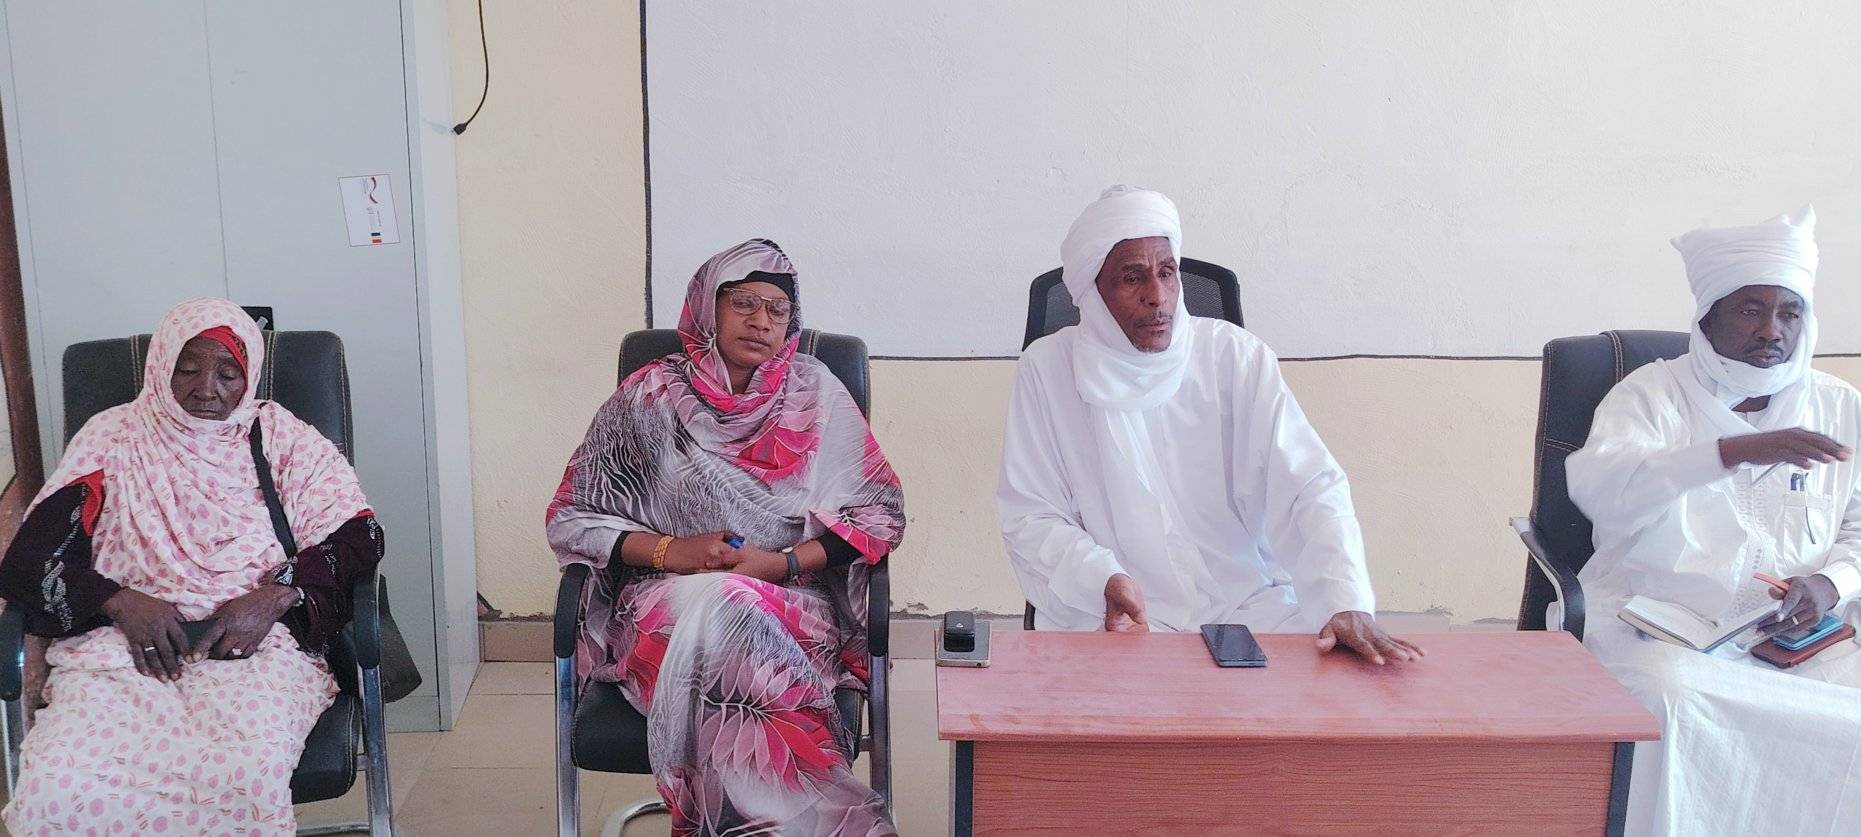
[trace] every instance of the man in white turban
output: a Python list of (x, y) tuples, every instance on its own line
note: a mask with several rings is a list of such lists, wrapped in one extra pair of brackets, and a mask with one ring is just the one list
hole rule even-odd
[[(1818, 263), (1811, 209), (1753, 226), (1693, 231), (1675, 240), (1697, 301), (1688, 355), (1639, 368), (1614, 387), (1597, 409), (1586, 445), (1566, 460), (1570, 496), (1594, 524), (1595, 554), (1579, 575), (1587, 602), (1585, 643), (1663, 723), (1663, 741), (1637, 746), (1627, 822), (1630, 834), (1861, 834), (1861, 655), (1845, 640), (1790, 671), (1771, 667), (1745, 651), (1768, 635), (1811, 627), (1827, 612), (1854, 622), (1852, 604), (1861, 588), (1861, 506), (1852, 451), (1861, 437), (1861, 395), (1846, 382), (1809, 368), (1818, 333), (1812, 291)], [(1708, 654), (1654, 640), (1614, 617), (1635, 596), (1678, 605), (1716, 623), (1782, 599), (1760, 627)], [(1787, 594), (1757, 579), (1758, 574), (1786, 580)]]
[(1276, 357), (1261, 341), (1233, 323), (1188, 315), (1177, 273), (1181, 236), (1176, 206), (1157, 192), (1113, 186), (1076, 220), (1062, 245), (1063, 279), (1081, 313), (1081, 322), (1031, 344), (1019, 362), (1006, 433), (997, 504), (1007, 550), (1040, 629), (1194, 631), (1204, 624), (1240, 623), (1258, 631), (1318, 632), (1320, 649), (1349, 647), (1377, 664), (1420, 658), (1421, 648), (1389, 636), (1376, 623), (1360, 533), (1344, 473), (1317, 436), (1280, 375)]

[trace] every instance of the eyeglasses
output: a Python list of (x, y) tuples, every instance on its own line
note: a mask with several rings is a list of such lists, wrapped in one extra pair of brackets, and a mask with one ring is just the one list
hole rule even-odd
[(754, 315), (758, 310), (766, 310), (770, 320), (779, 323), (787, 323), (797, 311), (797, 306), (789, 299), (765, 297), (743, 289), (732, 289), (725, 292), (724, 296), (731, 309), (738, 314), (746, 317)]

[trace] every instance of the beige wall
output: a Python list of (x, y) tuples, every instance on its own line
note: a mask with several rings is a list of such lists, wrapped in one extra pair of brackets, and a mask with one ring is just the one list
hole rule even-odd
[[(637, 6), (582, 2), (531, 8), (489, 4), (486, 10), (494, 61), (494, 91), (483, 116), (458, 143), (480, 590), (493, 605), (510, 614), (544, 613), (552, 606), (555, 572), (541, 533), (542, 511), (593, 411), (611, 390), (619, 337), (643, 324), (644, 227)], [(1529, 507), (1539, 365), (1532, 361), (1357, 359), (1286, 363), (1285, 375), (1322, 435), (1350, 475), (1382, 609), (1439, 612), (1457, 623), (1515, 617), (1525, 559), (1505, 520)], [(1019, 611), (1021, 599), (1000, 547), (992, 500), (1011, 361), (881, 361), (874, 363), (874, 428), (905, 482), (910, 529), (895, 565), (894, 606), (916, 614), (968, 606), (1001, 613)], [(454, 0), (455, 76), (461, 115), (476, 102), (480, 63), (474, 3)], [(1832, 359), (1822, 366), (1852, 380), (1861, 379), (1861, 359)]]
[[(497, 607), (520, 614), (549, 611), (556, 569), (541, 536), (544, 508), (593, 412), (614, 387), (614, 353), (621, 335), (643, 323), (644, 209), (637, 4), (578, 2), (561, 4), (485, 4), (493, 67), (491, 97), (478, 121), (456, 141), (471, 413), (478, 575), (481, 593)], [(454, 0), (449, 10), (454, 46), (455, 113), (468, 115), (478, 100), (481, 68), (476, 2)]]

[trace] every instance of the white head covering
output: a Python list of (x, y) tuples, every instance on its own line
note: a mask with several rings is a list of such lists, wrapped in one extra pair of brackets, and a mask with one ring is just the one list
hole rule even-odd
[[(1777, 396), (1761, 415), (1760, 428), (1796, 426), (1819, 331), (1813, 303), (1813, 286), (1819, 258), (1814, 236), (1814, 208), (1807, 206), (1790, 215), (1781, 215), (1753, 226), (1696, 229), (1671, 241), (1685, 261), (1688, 281), (1697, 301), (1692, 319), (1689, 352), (1684, 361), (1703, 393), (1726, 408), (1750, 398)], [(1804, 327), (1791, 356), (1773, 367), (1763, 369), (1716, 352), (1699, 323), (1716, 303), (1744, 286), (1774, 285), (1795, 292), (1804, 301)], [(1733, 418), (1728, 411), (1710, 411), (1721, 419)]]
[[(1695, 230), (1671, 241), (1684, 258), (1689, 282), (1697, 301), (1691, 332), (1690, 361), (1704, 386), (1729, 403), (1775, 394), (1806, 378), (1818, 333), (1812, 300), (1813, 285), (1818, 264), (1818, 250), (1813, 237), (1814, 207), (1805, 207), (1793, 215), (1783, 215), (1754, 226)], [(1765, 370), (1715, 352), (1698, 324), (1715, 303), (1741, 288), (1753, 285), (1777, 285), (1798, 294), (1805, 304), (1803, 332), (1790, 359)]]
[(1063, 280), (1081, 314), (1080, 332), (1074, 348), (1073, 363), (1078, 394), (1089, 405), (1109, 410), (1142, 411), (1157, 406), (1176, 393), (1187, 367), (1191, 337), (1188, 313), (1179, 290), (1169, 347), (1162, 352), (1145, 352), (1134, 347), (1103, 301), (1095, 282), (1109, 252), (1121, 241), (1151, 237), (1167, 237), (1174, 257), (1181, 259), (1181, 226), (1176, 206), (1161, 193), (1117, 184), (1105, 190), (1097, 201), (1088, 206), (1071, 226), (1061, 248)]
[[(1160, 236), (1169, 239), (1173, 255), (1180, 259), (1180, 221), (1175, 205), (1160, 193), (1121, 185), (1108, 188), (1073, 223), (1062, 245), (1063, 279), (1082, 315), (1072, 351), (1075, 385), (1087, 408), (1101, 471), (1096, 482), (1104, 488), (1115, 541), (1105, 545), (1121, 558), (1138, 550), (1190, 557), (1196, 548), (1186, 536), (1144, 412), (1162, 404), (1178, 391), (1189, 365), (1192, 334), (1187, 311), (1179, 290), (1169, 347), (1161, 352), (1144, 352), (1134, 347), (1103, 301), (1095, 282), (1110, 250), (1123, 240)], [(1139, 584), (1149, 593), (1168, 583), (1179, 588), (1174, 596), (1152, 598), (1151, 617), (1167, 624), (1181, 624), (1185, 616), (1158, 600), (1189, 602), (1193, 579), (1185, 574), (1146, 575), (1139, 571)]]

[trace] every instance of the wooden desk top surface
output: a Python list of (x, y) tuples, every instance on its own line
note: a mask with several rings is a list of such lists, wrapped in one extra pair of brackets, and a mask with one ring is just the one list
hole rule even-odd
[(1376, 667), (1345, 651), (1319, 655), (1311, 635), (1261, 634), (1258, 638), (1270, 661), (1265, 669), (1221, 668), (1213, 664), (1199, 633), (1126, 635), (1097, 632), (1003, 631), (993, 633), (990, 668), (937, 668), (937, 702), (940, 738), (948, 740), (1334, 741), (1387, 739), (1546, 742), (1654, 740), (1660, 731), (1653, 717), (1569, 634), (1562, 632), (1473, 632), (1403, 635), (1429, 652), (1422, 662)]

